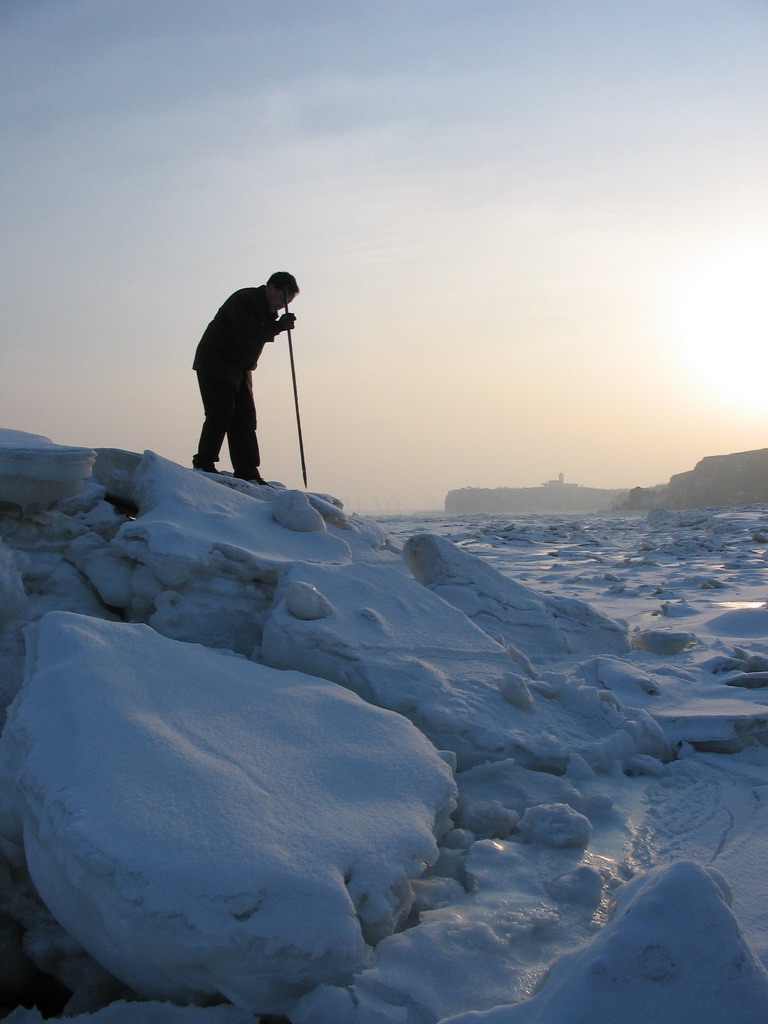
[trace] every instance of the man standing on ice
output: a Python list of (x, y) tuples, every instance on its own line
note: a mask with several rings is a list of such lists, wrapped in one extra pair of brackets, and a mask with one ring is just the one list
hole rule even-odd
[(278, 311), (288, 305), (300, 293), (296, 280), (289, 272), (282, 271), (272, 274), (264, 286), (239, 289), (226, 300), (206, 329), (197, 347), (193, 368), (197, 373), (205, 416), (197, 452), (193, 459), (194, 469), (215, 473), (222, 444), (226, 436), (235, 477), (261, 484), (265, 482), (259, 473), (260, 455), (256, 431), (256, 416), (252, 388), (252, 375), (265, 344), (273, 341), (278, 334), (293, 329), (296, 317), (287, 311), (278, 318)]

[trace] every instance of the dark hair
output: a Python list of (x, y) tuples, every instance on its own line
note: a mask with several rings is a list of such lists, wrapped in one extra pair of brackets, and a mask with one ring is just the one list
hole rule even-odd
[(272, 274), (266, 283), (270, 285), (281, 292), (286, 291), (295, 295), (299, 295), (299, 288), (294, 276), (286, 271), (280, 271)]

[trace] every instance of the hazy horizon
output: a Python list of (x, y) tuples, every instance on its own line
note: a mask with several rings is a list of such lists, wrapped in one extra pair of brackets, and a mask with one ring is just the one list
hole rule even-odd
[[(543, 0), (438, 0), (344, 3), (172, 0), (6, 0), (0, 11), (2, 65), (3, 337), (0, 425), (46, 435), (59, 443), (153, 451), (189, 466), (203, 420), (191, 359), (205, 326), (229, 293), (287, 268), (299, 279), (294, 343), (309, 487), (360, 509), (439, 509), (449, 489), (535, 485), (558, 476), (596, 488), (653, 487), (705, 457), (764, 447), (768, 355), (764, 271), (768, 254), (768, 65), (768, 6), (761, 0), (626, 0)], [(264, 476), (301, 487), (290, 371), (284, 338), (266, 349), (255, 377)]]

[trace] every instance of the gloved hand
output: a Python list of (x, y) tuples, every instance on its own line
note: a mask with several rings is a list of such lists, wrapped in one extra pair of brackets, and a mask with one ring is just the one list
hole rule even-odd
[(277, 333), (281, 333), (288, 330), (290, 330), (295, 326), (296, 317), (293, 313), (287, 312), (281, 315), (277, 321)]

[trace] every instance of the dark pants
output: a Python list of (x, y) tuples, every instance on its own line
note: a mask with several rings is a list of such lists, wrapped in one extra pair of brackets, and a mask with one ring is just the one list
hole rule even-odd
[(198, 380), (205, 416), (197, 453), (193, 459), (193, 467), (208, 471), (214, 471), (226, 435), (234, 476), (245, 479), (252, 479), (257, 475), (260, 459), (256, 430), (256, 416), (250, 380), (245, 378), (239, 388), (224, 380), (198, 372)]

